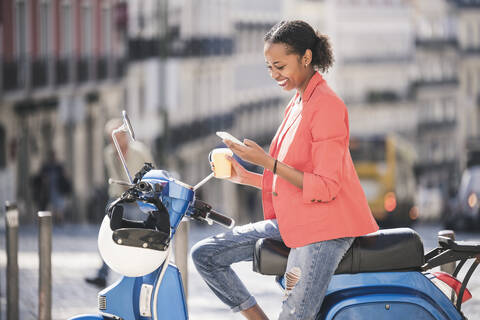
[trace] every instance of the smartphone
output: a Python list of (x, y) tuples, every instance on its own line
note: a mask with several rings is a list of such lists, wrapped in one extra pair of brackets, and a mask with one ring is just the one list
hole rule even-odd
[(216, 134), (218, 136), (222, 139), (225, 140), (229, 140), (237, 144), (239, 144), (243, 146), (247, 146), (245, 144), (238, 139), (233, 136), (227, 132), (219, 131), (217, 131)]

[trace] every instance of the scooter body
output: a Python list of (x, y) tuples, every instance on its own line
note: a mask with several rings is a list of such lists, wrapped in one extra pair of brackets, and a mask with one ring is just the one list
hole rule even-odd
[[(379, 320), (404, 319), (431, 320), (444, 319), (462, 319), (461, 315), (446, 296), (433, 285), (426, 275), (419, 272), (383, 272), (379, 273), (368, 273), (337, 275), (333, 277), (328, 289), (321, 311), (316, 319), (335, 320), (345, 320), (349, 319), (364, 320), (375, 318)], [(157, 282), (160, 269), (146, 276), (135, 278), (124, 277), (99, 293), (99, 310), (103, 316), (80, 316), (72, 319), (78, 320), (109, 319), (153, 319), (151, 312), (151, 306), (154, 302), (153, 291), (159, 286), (158, 298), (156, 307), (159, 312), (159, 319), (172, 320), (178, 320), (189, 319), (180, 274), (177, 268), (170, 263), (161, 284)]]
[[(403, 319), (429, 320), (448, 319), (462, 319), (461, 315), (447, 297), (428, 279), (429, 275), (414, 271), (408, 272), (376, 272), (334, 275), (330, 283), (322, 307), (316, 319), (334, 320), (345, 320), (349, 319), (362, 320), (373, 319), (380, 320)], [(280, 284), (284, 287), (283, 277)]]
[[(376, 319), (426, 319), (431, 320), (462, 319), (462, 315), (455, 307), (446, 295), (431, 282), (429, 272), (411, 271), (404, 272), (364, 272), (334, 275), (330, 284), (320, 312), (317, 319), (335, 320), (350, 319), (371, 319), (374, 314)], [(124, 277), (99, 293), (99, 315), (87, 315), (71, 318), (77, 320), (102, 319), (155, 320), (179, 320), (188, 319), (188, 315), (180, 272), (175, 266), (166, 260), (158, 269), (142, 277)], [(163, 187), (161, 198), (169, 212), (173, 237), (176, 228), (183, 217), (192, 215), (190, 206), (194, 199), (194, 192), (187, 186), (172, 179), (166, 179), (163, 172), (159, 170), (150, 170), (142, 180), (152, 185), (160, 183)], [(145, 211), (151, 210), (151, 203), (139, 205)], [(284, 277), (278, 277), (279, 284), (284, 287)]]
[[(330, 283), (320, 311), (316, 319), (334, 320), (399, 319), (451, 320), (464, 319), (460, 309), (462, 303), (470, 298), (466, 285), (475, 268), (480, 262), (480, 244), (456, 242), (446, 238), (441, 240), (439, 247), (424, 255), (422, 242), (416, 231), (407, 228), (401, 229), (381, 230), (377, 233), (357, 238), (345, 256)], [(147, 247), (166, 252), (166, 258), (157, 269), (145, 275), (134, 277), (122, 276), (119, 281), (99, 292), (99, 315), (79, 315), (70, 320), (122, 319), (127, 320), (188, 320), (188, 312), (180, 273), (177, 267), (169, 262), (170, 243), (181, 220), (185, 217), (210, 223), (217, 222), (229, 228), (233, 227), (234, 221), (214, 211), (211, 206), (195, 198), (195, 190), (203, 181), (194, 188), (173, 178), (164, 170), (152, 170), (152, 165), (146, 164), (144, 168), (136, 174), (134, 181), (129, 175), (130, 187), (117, 201), (136, 201), (142, 211), (158, 218), (163, 214), (164, 220), (158, 219), (154, 228), (138, 229), (129, 220), (121, 220), (120, 229), (116, 229), (111, 237), (115, 243), (131, 246), (136, 248)], [(289, 249), (283, 243), (269, 239), (262, 239), (257, 242), (253, 262), (254, 271), (268, 275), (276, 275), (279, 285), (285, 290), (285, 273)], [(454, 261), (461, 261), (452, 276), (429, 271), (434, 267)], [(468, 259), (475, 259), (462, 284), (455, 277)], [(124, 127), (128, 129), (133, 134), (129, 121), (124, 112)], [(437, 284), (437, 280), (446, 281), (451, 292)], [(114, 211), (107, 211), (113, 221)], [(168, 230), (158, 224), (162, 220)], [(127, 234), (127, 238), (120, 237)]]

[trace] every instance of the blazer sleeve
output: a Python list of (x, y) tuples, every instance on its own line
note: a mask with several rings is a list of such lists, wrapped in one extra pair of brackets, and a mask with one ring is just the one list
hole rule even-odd
[(321, 106), (316, 108), (311, 118), (310, 127), (312, 139), (311, 155), (313, 166), (313, 172), (305, 172), (303, 180), (303, 201), (307, 203), (326, 202), (334, 200), (341, 187), (342, 171), (345, 153), (348, 147), (348, 118), (345, 105), (337, 98), (328, 96), (322, 98), (320, 102)]

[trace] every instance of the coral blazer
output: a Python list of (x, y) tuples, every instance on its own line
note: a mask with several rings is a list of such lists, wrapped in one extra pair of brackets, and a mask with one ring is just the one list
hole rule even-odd
[(315, 73), (309, 82), (303, 96), (303, 107), (300, 115), (282, 136), (280, 132), (293, 105), (293, 102), (287, 107), (284, 120), (270, 146), (269, 154), (286, 164), (304, 173), (302, 190), (279, 176), (275, 177), (270, 170), (265, 169), (262, 178), (262, 205), (265, 219), (277, 219), (282, 239), (288, 247), (294, 248), (321, 241), (344, 237), (355, 237), (377, 231), (378, 226), (372, 215), (351, 158), (349, 148), (349, 129), (347, 108), (341, 99), (332, 91), (319, 73)]

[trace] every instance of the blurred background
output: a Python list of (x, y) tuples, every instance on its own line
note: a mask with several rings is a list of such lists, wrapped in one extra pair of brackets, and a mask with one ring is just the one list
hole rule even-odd
[[(71, 236), (75, 226), (95, 225), (101, 221), (108, 196), (104, 149), (110, 142), (103, 129), (109, 119), (120, 116), (123, 109), (127, 110), (138, 139), (148, 146), (158, 167), (173, 172), (183, 181), (193, 185), (209, 174), (208, 152), (222, 144), (214, 132), (227, 131), (239, 138), (249, 138), (267, 148), (281, 120), (285, 106), (293, 92), (283, 92), (268, 75), (263, 55), (263, 35), (281, 19), (303, 19), (330, 38), (335, 56), (335, 65), (324, 77), (346, 104), (349, 111), (351, 135), (351, 154), (375, 218), (384, 227), (411, 225), (421, 220), (452, 228), (476, 230), (480, 223), (480, 0), (97, 0), (1, 0), (0, 5), (0, 213), (6, 200), (18, 203), (21, 225), (35, 224), (37, 211), (52, 207), (43, 176), (54, 171), (61, 191), (53, 222)], [(198, 196), (242, 223), (262, 219), (260, 192), (220, 180), (212, 180), (200, 189)], [(95, 238), (93, 228), (83, 233)], [(245, 164), (251, 171), (260, 169)]]
[[(158, 167), (177, 172), (183, 181), (194, 184), (210, 172), (207, 157), (209, 151), (220, 143), (214, 133), (219, 130), (227, 131), (240, 138), (250, 138), (267, 147), (274, 134), (291, 93), (282, 92), (269, 77), (264, 65), (262, 37), (272, 26), (281, 19), (303, 19), (331, 38), (336, 62), (325, 78), (349, 107), (352, 155), (375, 217), (383, 224), (408, 224), (415, 220), (434, 219), (450, 222), (453, 208), (461, 208), (465, 223), (477, 218), (480, 174), (475, 174), (476, 151), (479, 147), (480, 39), (480, 2), (464, 0), (326, 0), (322, 1), (292, 0), (176, 0), (2, 0), (0, 16), (0, 201), (13, 200), (19, 205), (22, 222), (31, 222), (42, 201), (37, 189), (42, 169), (54, 157), (63, 170), (66, 187), (64, 222), (99, 222), (107, 198), (103, 148), (108, 142), (103, 129), (107, 119), (119, 116), (122, 109), (127, 110), (139, 139), (148, 145)], [(262, 218), (259, 192), (228, 183), (214, 182), (203, 187), (202, 197), (241, 221), (256, 220)]]

